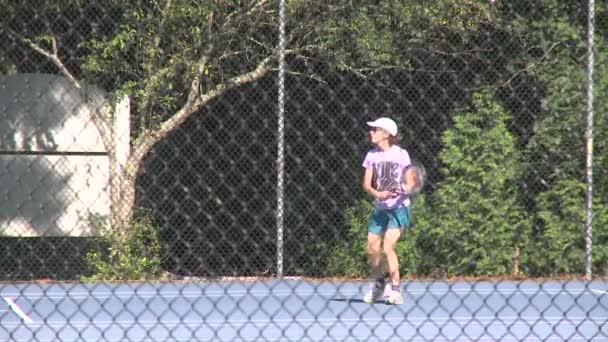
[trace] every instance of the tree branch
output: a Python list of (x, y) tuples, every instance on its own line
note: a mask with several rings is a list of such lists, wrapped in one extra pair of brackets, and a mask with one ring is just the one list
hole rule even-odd
[[(512, 82), (516, 77), (525, 72), (535, 67), (549, 55), (551, 51), (559, 45), (563, 43), (563, 41), (559, 41), (554, 43), (553, 43), (551, 47), (539, 58), (535, 61), (531, 63), (527, 66), (511, 74), (511, 76), (503, 82), (502, 82), (493, 86), (498, 88), (503, 87)], [(472, 88), (466, 88), (469, 90), (477, 90), (482, 88), (480, 87), (476, 87)]]
[[(269, 65), (275, 57), (272, 55), (263, 60), (253, 71), (231, 79), (219, 85), (214, 89), (201, 96), (201, 84), (205, 69), (211, 58), (211, 54), (215, 46), (211, 41), (205, 52), (195, 66), (194, 76), (190, 85), (186, 102), (182, 108), (173, 116), (161, 124), (161, 127), (153, 133), (155, 140), (165, 136), (170, 131), (175, 127), (185, 121), (188, 116), (199, 109), (211, 100), (220, 96), (227, 91), (234, 88), (261, 78), (267, 74), (270, 70)], [(270, 0), (261, 0), (263, 1), (252, 2), (249, 9), (245, 12), (233, 12), (227, 17), (222, 26), (224, 28), (231, 23), (233, 19), (248, 16), (255, 11), (270, 3)], [(211, 11), (208, 20), (208, 32), (210, 36), (214, 17)], [(224, 54), (220, 58), (226, 58), (229, 54)], [(241, 52), (234, 52), (233, 56)]]
[[(175, 128), (181, 124), (192, 114), (199, 110), (211, 101), (219, 97), (230, 90), (249, 83), (259, 80), (268, 74), (271, 70), (270, 65), (275, 59), (275, 55), (270, 55), (260, 62), (254, 70), (232, 78), (223, 83), (219, 84), (212, 90), (203, 95), (197, 95), (200, 91), (193, 89), (197, 87), (200, 77), (195, 77), (192, 83), (188, 100), (181, 109), (168, 119), (162, 123), (160, 127), (155, 131), (143, 134), (138, 142), (134, 146), (135, 151), (130, 155), (132, 156), (127, 167), (135, 167), (157, 141), (165, 137)], [(200, 69), (204, 64), (202, 59), (198, 66)]]
[(187, 100), (185, 107), (192, 105), (197, 97), (199, 96), (200, 92), (200, 84), (202, 80), (202, 76), (204, 72), (205, 67), (209, 59), (208, 53), (206, 54), (197, 62), (195, 70), (195, 74), (191, 83), (189, 92)]
[(73, 83), (76, 88), (81, 90), (82, 86), (79, 82), (64, 65), (59, 56), (57, 42), (55, 37), (50, 37), (52, 48), (52, 52), (47, 51), (37, 44), (32, 41), (31, 39), (24, 37), (16, 32), (9, 28), (9, 32), (16, 37), (21, 41), (31, 47), (35, 51), (41, 54), (50, 60), (60, 70), (61, 74), (67, 78)]
[(253, 38), (251, 38), (247, 39), (258, 45), (262, 47), (268, 51), (273, 51), (274, 49), (274, 48), (263, 43)]
[(245, 13), (241, 12), (235, 11), (230, 14), (226, 17), (226, 20), (222, 26), (224, 28), (236, 18), (239, 19), (242, 17), (245, 17), (250, 15), (256, 10), (265, 6), (268, 2), (269, 4), (270, 0), (262, 0), (260, 1), (254, 1), (250, 4), (250, 8)]
[(318, 76), (314, 73), (304, 73), (292, 71), (286, 71), (286, 74), (297, 76), (303, 76), (303, 77), (311, 79), (323, 84), (327, 85), (328, 83), (320, 77)]
[(218, 97), (230, 90), (251, 82), (257, 81), (267, 75), (271, 70), (269, 66), (273, 62), (275, 57), (274, 55), (270, 55), (260, 62), (255, 69), (247, 73), (231, 78), (225, 82), (216, 86), (216, 88), (199, 97), (191, 105), (189, 109), (186, 104), (175, 116), (163, 123), (159, 131), (162, 135), (162, 132), (171, 126), (173, 126), (175, 121), (184, 122), (178, 119), (180, 112), (193, 112), (198, 110), (213, 99)]
[(55, 37), (49, 37), (51, 43), (52, 51), (50, 52), (41, 47), (30, 39), (23, 36), (11, 29), (7, 28), (10, 34), (37, 52), (49, 59), (60, 71), (61, 75), (67, 78), (78, 91), (84, 102), (89, 106), (92, 111), (91, 117), (98, 130), (104, 145), (107, 150), (110, 152), (113, 146), (111, 139), (111, 129), (110, 125), (104, 117), (99, 114), (99, 109), (97, 105), (91, 103), (85, 88), (67, 68), (59, 56), (59, 52), (56, 39)]

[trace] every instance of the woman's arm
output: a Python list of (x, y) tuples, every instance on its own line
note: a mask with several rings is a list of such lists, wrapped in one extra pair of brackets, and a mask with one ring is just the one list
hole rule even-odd
[(378, 200), (383, 200), (396, 195), (391, 192), (387, 191), (379, 191), (375, 190), (372, 186), (373, 172), (373, 167), (369, 167), (365, 169), (363, 179), (362, 186), (364, 191), (374, 197), (380, 199)]
[(415, 168), (414, 168), (409, 167), (405, 169), (403, 179), (404, 180), (403, 187), (406, 192), (411, 190), (418, 186), (418, 179), (417, 177)]

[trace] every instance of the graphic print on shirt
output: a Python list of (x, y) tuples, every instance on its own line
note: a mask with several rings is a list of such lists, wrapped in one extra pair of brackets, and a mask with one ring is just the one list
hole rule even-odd
[(384, 161), (378, 163), (374, 165), (374, 188), (378, 191), (394, 191), (400, 188), (399, 183), (401, 176), (401, 169), (398, 163), (390, 161)]

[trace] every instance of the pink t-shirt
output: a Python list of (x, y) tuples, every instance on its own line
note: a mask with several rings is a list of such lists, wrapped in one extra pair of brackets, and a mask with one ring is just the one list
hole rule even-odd
[[(411, 164), (409, 153), (404, 149), (394, 144), (389, 150), (384, 151), (379, 148), (374, 148), (368, 152), (362, 164), (364, 168), (373, 167), (372, 187), (378, 191), (395, 191), (401, 189), (401, 185), (403, 177), (403, 173), (407, 167)], [(376, 198), (375, 205), (380, 208), (393, 208), (410, 205), (410, 200), (407, 195), (401, 194), (398, 196), (381, 201)]]

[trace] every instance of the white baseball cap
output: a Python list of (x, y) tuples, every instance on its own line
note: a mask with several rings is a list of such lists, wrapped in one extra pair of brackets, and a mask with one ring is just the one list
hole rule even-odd
[(367, 122), (367, 125), (373, 127), (381, 128), (387, 131), (390, 135), (395, 136), (397, 135), (398, 131), (397, 124), (391, 119), (386, 117), (382, 117), (380, 118), (379, 118), (374, 121)]

